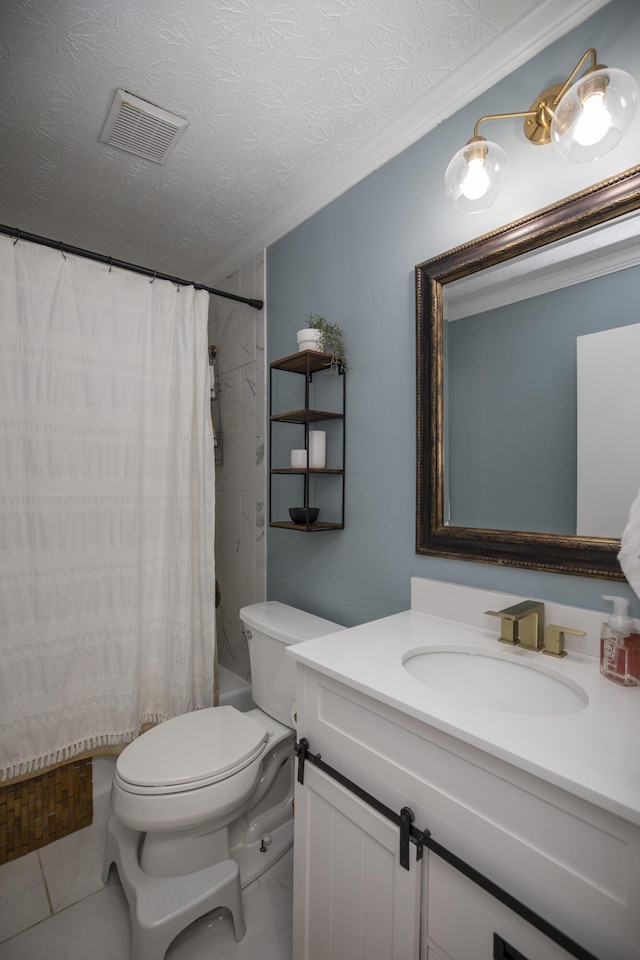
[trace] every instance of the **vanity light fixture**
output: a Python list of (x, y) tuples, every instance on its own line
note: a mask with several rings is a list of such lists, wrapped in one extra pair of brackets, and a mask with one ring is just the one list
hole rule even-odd
[(553, 143), (560, 155), (573, 162), (583, 162), (601, 157), (614, 148), (628, 129), (633, 119), (638, 98), (638, 88), (634, 78), (623, 70), (609, 68), (598, 63), (596, 49), (591, 47), (583, 55), (565, 82), (552, 85), (537, 97), (528, 110), (483, 116), (475, 123), (473, 137), (453, 157), (446, 170), (445, 185), (447, 194), (461, 211), (472, 213), (487, 209), (496, 199), (508, 175), (508, 156), (498, 144), (488, 140), (479, 134), (480, 124), (492, 120), (524, 118), (524, 134), (531, 143), (538, 145)]

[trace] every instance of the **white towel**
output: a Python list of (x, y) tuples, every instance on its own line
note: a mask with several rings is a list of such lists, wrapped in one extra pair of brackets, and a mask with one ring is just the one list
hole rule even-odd
[(622, 570), (631, 586), (638, 596), (640, 596), (640, 491), (632, 505), (628, 521), (621, 538), (621, 547), (618, 557)]

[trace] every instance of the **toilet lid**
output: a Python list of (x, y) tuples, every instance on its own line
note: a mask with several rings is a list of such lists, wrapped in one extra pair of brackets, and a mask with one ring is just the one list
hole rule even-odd
[(208, 784), (228, 777), (246, 766), (262, 753), (268, 734), (267, 730), (252, 718), (230, 706), (220, 706), (200, 710), (178, 716), (157, 725), (127, 746), (117, 759), (116, 768), (118, 777), (130, 786), (150, 790), (170, 787), (177, 791)]

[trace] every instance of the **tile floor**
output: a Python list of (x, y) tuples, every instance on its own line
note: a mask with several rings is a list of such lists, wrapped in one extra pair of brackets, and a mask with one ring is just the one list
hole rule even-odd
[[(104, 887), (100, 878), (104, 848), (104, 827), (110, 813), (108, 789), (94, 795), (94, 821), (92, 825), (0, 867), (0, 960), (109, 960), (130, 960), (130, 930), (128, 908), (115, 870), (111, 870), (110, 883)], [(291, 850), (271, 871), (243, 891), (247, 934), (239, 944), (234, 939), (231, 919), (222, 911), (214, 911), (190, 926), (177, 937), (165, 956), (169, 960), (291, 960), (293, 871)]]

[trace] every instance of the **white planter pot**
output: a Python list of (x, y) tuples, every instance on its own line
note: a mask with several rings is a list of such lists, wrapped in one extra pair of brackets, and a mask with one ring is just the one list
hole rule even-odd
[(297, 332), (297, 339), (298, 351), (311, 350), (317, 351), (320, 349), (319, 345), (320, 331), (310, 328), (305, 328)]

